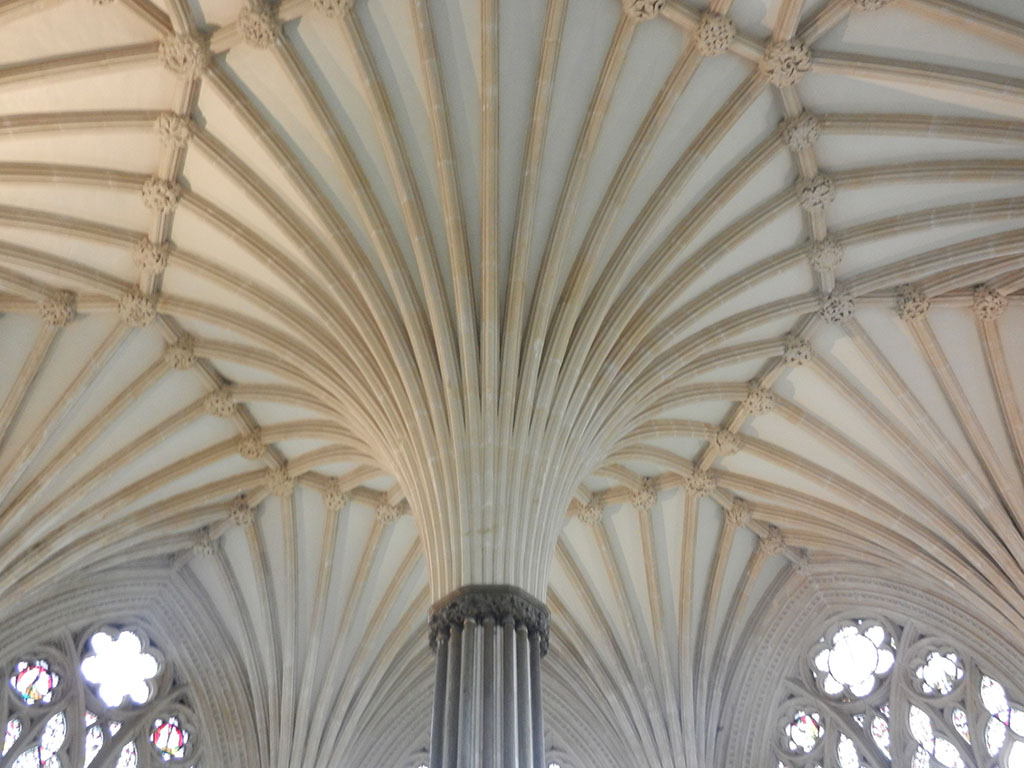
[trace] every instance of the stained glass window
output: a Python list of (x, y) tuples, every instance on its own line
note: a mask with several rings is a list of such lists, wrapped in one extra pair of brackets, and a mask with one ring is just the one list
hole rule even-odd
[(18, 768), (57, 768), (61, 765), (58, 754), (67, 736), (67, 724), (65, 714), (60, 712), (47, 720), (36, 746), (21, 754), (12, 764)]
[(802, 710), (798, 710), (786, 728), (789, 749), (793, 752), (811, 752), (821, 739), (824, 734), (824, 730), (821, 723), (821, 716), (817, 713), (809, 713)]
[(151, 696), (149, 681), (156, 676), (158, 669), (157, 661), (153, 655), (143, 652), (141, 638), (129, 631), (121, 631), (116, 638), (104, 632), (98, 632), (92, 636), (90, 643), (93, 653), (82, 661), (81, 671), (87, 681), (97, 685), (99, 696), (108, 707), (120, 707), (127, 698), (136, 704), (144, 704)]
[(986, 667), (946, 641), (887, 620), (851, 619), (832, 626), (808, 652), (806, 660), (787, 683), (787, 692), (780, 705), (778, 737), (770, 766), (782, 768), (1024, 768), (1024, 707)]
[(85, 737), (84, 766), (89, 766), (95, 758), (104, 743), (104, 736), (102, 726), (97, 723), (98, 719), (96, 715), (87, 711), (84, 718), (84, 723), (86, 728)]
[(866, 624), (860, 622), (841, 626), (833, 633), (829, 642), (820, 648), (814, 657), (814, 665), (821, 674), (818, 678), (825, 693), (832, 695), (841, 695), (844, 691), (856, 696), (866, 696), (874, 687), (879, 676), (888, 672), (894, 661), (894, 653), (887, 643), (888, 635), (880, 624)]
[(15, 666), (14, 673), (10, 679), (10, 683), (26, 705), (47, 704), (51, 702), (55, 689), (59, 682), (59, 677), (51, 671), (49, 663), (43, 659), (33, 661), (19, 661)]
[(0, 756), (6, 755), (20, 736), (22, 731), (22, 725), (20, 721), (16, 719), (12, 719), (7, 723), (3, 747)]
[(930, 695), (948, 695), (962, 678), (964, 673), (956, 654), (948, 653), (930, 652), (927, 657), (925, 663), (915, 669), (915, 675), (920, 679), (923, 692)]
[(162, 760), (167, 761), (173, 759), (179, 760), (184, 757), (189, 736), (188, 732), (183, 729), (176, 718), (171, 717), (166, 720), (158, 719), (154, 722), (150, 739)]
[(171, 668), (163, 663), (159, 651), (151, 647), (144, 634), (134, 629), (112, 629), (103, 627), (75, 635), (69, 632), (47, 645), (45, 654), (21, 656), (7, 667), (11, 692), (2, 750), (3, 765), (12, 768), (97, 768), (100, 764), (117, 768), (155, 768), (169, 762), (181, 768), (197, 768), (202, 746), (185, 723), (194, 722), (187, 695)]
[(117, 762), (115, 768), (136, 768), (138, 761), (138, 753), (134, 742), (128, 742), (122, 749)]

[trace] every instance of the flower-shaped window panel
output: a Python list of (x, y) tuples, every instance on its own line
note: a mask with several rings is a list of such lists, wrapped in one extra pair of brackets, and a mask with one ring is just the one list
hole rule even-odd
[(151, 697), (151, 687), (149, 683), (157, 674), (159, 666), (155, 657), (143, 651), (143, 646), (139, 636), (129, 631), (121, 631), (116, 638), (102, 630), (91, 637), (90, 645), (94, 654), (82, 660), (81, 671), (87, 681), (98, 686), (98, 695), (108, 707), (120, 707), (126, 698), (137, 704), (144, 704)]
[(854, 618), (833, 624), (803, 658), (804, 662), (786, 682), (785, 696), (779, 703), (775, 745), (766, 768), (1024, 768), (1024, 705), (987, 668), (956, 642), (880, 616), (878, 621)]
[(0, 722), (5, 728), (0, 756), (0, 768), (151, 768), (170, 763), (180, 768), (195, 768), (203, 756), (203, 742), (189, 724), (197, 722), (187, 692), (174, 668), (163, 662), (163, 656), (141, 629), (100, 626), (74, 633), (66, 632), (42, 646), (44, 653), (31, 653), (0, 662), (9, 677), (6, 702), (0, 699)]
[(798, 710), (786, 728), (789, 750), (795, 753), (801, 752), (806, 753), (812, 752), (825, 734), (820, 714)]
[(930, 652), (927, 657), (925, 663), (915, 669), (915, 675), (919, 679), (923, 692), (930, 695), (949, 695), (963, 677), (964, 671), (955, 653)]
[(821, 674), (821, 686), (825, 693), (834, 696), (846, 693), (859, 697), (867, 695), (875, 688), (877, 676), (886, 674), (892, 667), (895, 658), (892, 648), (887, 645), (887, 633), (881, 625), (858, 622), (845, 625), (833, 633), (829, 643), (820, 648), (814, 659), (814, 665)]

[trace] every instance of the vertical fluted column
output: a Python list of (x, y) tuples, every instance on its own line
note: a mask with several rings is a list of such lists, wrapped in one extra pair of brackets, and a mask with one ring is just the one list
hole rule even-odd
[(430, 768), (544, 768), (543, 722), (540, 689), (540, 659), (547, 652), (549, 612), (544, 605), (519, 588), (500, 584), (462, 587), (436, 603), (430, 612), (430, 643), (436, 654), (436, 666)]

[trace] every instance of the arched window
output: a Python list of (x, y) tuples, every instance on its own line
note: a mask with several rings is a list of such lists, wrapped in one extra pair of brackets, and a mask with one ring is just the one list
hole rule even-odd
[(194, 719), (185, 691), (162, 654), (138, 628), (101, 626), (74, 636), (70, 634), (53, 643), (29, 649), (6, 661), (7, 681), (5, 694), (0, 699), (0, 723), (6, 723), (0, 758), (0, 768), (149, 768), (166, 767), (195, 768), (199, 758), (199, 744), (192, 726)]
[(1024, 705), (1013, 698), (1020, 693), (956, 643), (883, 619), (849, 619), (831, 625), (802, 660), (800, 675), (786, 682), (786, 692), (780, 707), (773, 763), (782, 768), (1005, 768), (1024, 768)]

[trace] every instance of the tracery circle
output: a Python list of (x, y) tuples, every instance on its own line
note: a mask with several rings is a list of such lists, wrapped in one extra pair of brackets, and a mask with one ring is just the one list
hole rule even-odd
[(805, 754), (810, 753), (816, 748), (823, 738), (825, 732), (820, 713), (801, 710), (797, 710), (786, 727), (785, 732), (788, 742), (788, 749), (795, 754)]
[(47, 704), (52, 701), (55, 689), (60, 682), (60, 678), (50, 667), (50, 663), (43, 659), (37, 659), (32, 661), (19, 661), (15, 664), (14, 673), (10, 679), (10, 684), (25, 705)]

